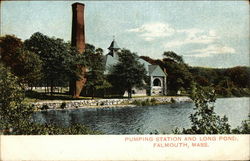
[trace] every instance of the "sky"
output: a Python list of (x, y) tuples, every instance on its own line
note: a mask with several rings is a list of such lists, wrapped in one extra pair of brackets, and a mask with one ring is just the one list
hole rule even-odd
[(163, 51), (173, 51), (179, 55), (183, 56), (185, 62), (192, 66), (224, 68), (236, 66), (250, 66), (249, 49), (249, 1), (162, 1), (3, 1), (1, 4), (1, 36), (8, 34), (15, 35), (23, 40), (28, 39), (34, 32), (40, 32), (46, 35), (64, 39), (66, 41), (70, 41), (71, 37), (72, 13), (71, 5), (75, 2), (85, 3), (85, 36), (86, 42), (102, 48), (107, 53), (110, 44), (114, 37), (119, 47), (128, 49), (136, 53), (140, 56), (144, 55), (156, 59), (163, 59)]

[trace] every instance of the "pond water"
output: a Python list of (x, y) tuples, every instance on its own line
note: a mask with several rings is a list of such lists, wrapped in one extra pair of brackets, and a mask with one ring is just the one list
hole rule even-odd
[[(182, 128), (188, 128), (191, 124), (189, 118), (190, 114), (195, 112), (193, 111), (194, 103), (177, 103), (173, 104), (162, 105), (152, 106), (137, 107), (107, 108), (96, 108), (64, 110), (54, 110), (37, 112), (34, 116), (34, 122), (44, 123), (46, 122), (56, 124), (62, 126), (69, 126), (76, 123), (80, 124), (84, 124), (92, 129), (101, 131), (107, 134), (148, 134), (156, 130), (161, 133), (172, 133), (172, 130), (177, 127)], [(217, 99), (215, 105), (215, 112), (221, 116), (226, 115), (229, 119), (229, 124), (234, 128), (241, 125), (241, 121), (248, 119), (249, 110), (250, 98), (245, 97), (243, 98), (227, 98)]]

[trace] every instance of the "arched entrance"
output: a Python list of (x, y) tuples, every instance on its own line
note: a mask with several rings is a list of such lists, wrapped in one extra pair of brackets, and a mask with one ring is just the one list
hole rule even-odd
[(161, 82), (159, 78), (155, 78), (153, 82), (153, 86), (156, 86), (160, 87), (161, 86)]

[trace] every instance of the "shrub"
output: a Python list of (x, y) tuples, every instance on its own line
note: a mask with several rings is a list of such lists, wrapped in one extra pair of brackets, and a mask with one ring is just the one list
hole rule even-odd
[(240, 127), (236, 127), (238, 128), (232, 130), (232, 133), (235, 134), (250, 134), (250, 113), (248, 116), (248, 120), (242, 121), (242, 123)]
[(172, 103), (176, 103), (176, 100), (172, 98), (171, 98), (170, 102)]
[(49, 106), (47, 104), (43, 104), (45, 105), (42, 105), (41, 110), (45, 110), (49, 109)]
[(238, 88), (233, 88), (231, 91), (234, 96), (241, 97), (242, 95), (241, 90), (237, 89)]
[(215, 93), (219, 95), (228, 97), (232, 96), (232, 94), (230, 90), (230, 89), (218, 86), (215, 88)]
[(137, 106), (148, 106), (157, 105), (157, 100), (154, 98), (150, 99), (142, 100), (135, 100), (131, 103)]
[(229, 134), (231, 133), (230, 126), (228, 123), (228, 118), (225, 116), (221, 118), (214, 112), (214, 103), (216, 99), (215, 93), (213, 89), (209, 87), (202, 87), (198, 86), (192, 91), (195, 91), (191, 94), (191, 98), (195, 104), (194, 111), (195, 109), (195, 113), (190, 115), (191, 124), (192, 122), (191, 128), (187, 129), (183, 129), (182, 132), (177, 129), (173, 132), (177, 133), (190, 134)]
[(241, 91), (242, 96), (250, 96), (250, 89), (248, 88), (240, 88), (240, 93)]
[(150, 101), (151, 103), (155, 105), (156, 103), (157, 105), (157, 100), (154, 98), (153, 97)]
[(65, 109), (66, 107), (66, 102), (62, 102), (61, 106), (60, 107), (61, 109)]
[[(47, 124), (43, 125), (32, 122), (32, 115), (35, 109), (32, 105), (28, 105), (23, 103), (24, 97), (24, 92), (18, 84), (17, 78), (11, 74), (9, 70), (0, 63), (0, 134), (17, 135), (45, 135), (50, 134), (54, 135), (85, 134), (99, 134), (100, 132), (93, 131), (86, 127), (82, 125), (74, 125), (70, 127), (59, 127), (55, 125), (49, 125)], [(48, 105), (43, 105), (41, 109), (48, 109)]]
[(131, 103), (137, 106), (142, 106), (142, 105), (141, 101), (135, 100)]

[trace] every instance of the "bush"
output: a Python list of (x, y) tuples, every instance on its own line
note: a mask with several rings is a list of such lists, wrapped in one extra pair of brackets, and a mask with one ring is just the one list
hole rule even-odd
[(131, 103), (137, 106), (142, 106), (141, 101), (135, 100)]
[[(32, 105), (28, 105), (23, 103), (24, 97), (24, 92), (18, 84), (17, 78), (8, 71), (10, 70), (6, 69), (0, 62), (0, 134), (15, 135), (45, 135), (49, 134), (53, 135), (86, 134), (99, 134), (100, 132), (93, 131), (86, 127), (82, 125), (74, 125), (70, 127), (65, 128), (54, 125), (49, 125), (47, 124), (43, 125), (32, 122), (32, 115), (35, 109)], [(41, 109), (48, 109), (48, 105), (43, 105)]]
[(232, 96), (232, 94), (230, 90), (230, 89), (218, 86), (215, 88), (215, 93), (219, 95), (228, 97)]
[(141, 101), (141, 105), (144, 106), (146, 106), (149, 105), (147, 106), (151, 105), (148, 99), (147, 100)]
[(101, 132), (95, 131), (92, 130), (87, 127), (78, 124), (74, 125), (72, 125), (69, 127), (61, 127), (54, 125), (44, 124), (28, 123), (21, 129), (20, 129), (14, 133), (10, 133), (12, 134), (21, 135), (19, 134), (30, 135), (75, 135), (92, 134), (90, 135), (102, 134)]
[(241, 90), (237, 89), (238, 88), (233, 88), (231, 91), (234, 96), (239, 97), (243, 96)]
[(60, 107), (61, 109), (65, 109), (66, 107), (66, 102), (62, 102), (61, 106)]
[(157, 100), (154, 98), (153, 98), (149, 101), (153, 104), (157, 104)]
[(236, 127), (238, 128), (232, 130), (232, 133), (235, 134), (250, 134), (250, 113), (248, 116), (248, 120), (242, 121), (242, 123), (240, 127)]
[(171, 98), (170, 102), (172, 103), (176, 103), (176, 100), (172, 98)]
[(177, 128), (174, 132), (178, 134), (180, 133), (187, 134), (229, 134), (231, 133), (230, 126), (228, 123), (228, 118), (225, 116), (221, 118), (214, 112), (214, 103), (216, 99), (214, 90), (212, 88), (208, 87), (202, 87), (198, 86), (192, 91), (195, 91), (191, 94), (191, 98), (195, 104), (194, 111), (195, 109), (195, 113), (190, 115), (191, 124), (192, 122), (191, 128), (187, 129), (183, 129), (181, 133)]
[(240, 93), (241, 91), (242, 96), (250, 96), (250, 89), (248, 88), (240, 88)]
[(142, 100), (135, 100), (131, 103), (137, 106), (148, 106), (157, 105), (158, 104), (156, 99), (154, 98), (150, 99)]
[(42, 104), (41, 110), (45, 110), (49, 109), (49, 106), (45, 104), (43, 106)]

